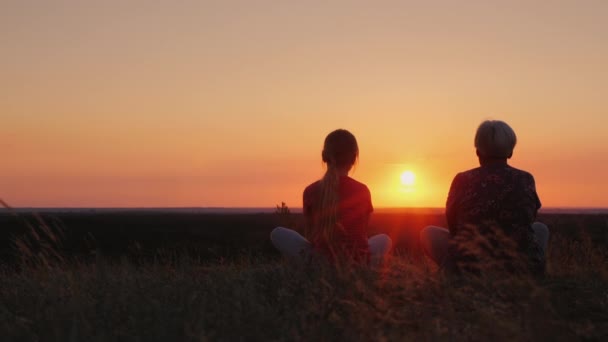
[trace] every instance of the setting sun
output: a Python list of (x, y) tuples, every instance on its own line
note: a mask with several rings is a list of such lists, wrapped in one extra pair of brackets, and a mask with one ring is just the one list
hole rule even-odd
[(410, 186), (414, 185), (415, 181), (415, 175), (413, 172), (408, 170), (408, 171), (403, 172), (401, 175), (401, 182), (403, 185)]

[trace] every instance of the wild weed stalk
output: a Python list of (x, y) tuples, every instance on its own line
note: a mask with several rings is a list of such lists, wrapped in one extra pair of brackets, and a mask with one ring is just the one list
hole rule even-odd
[(66, 259), (62, 250), (64, 238), (64, 229), (60, 221), (56, 220), (52, 224), (48, 224), (40, 215), (36, 213), (32, 214), (33, 220), (18, 213), (4, 201), (0, 199), (0, 205), (3, 207), (21, 223), (23, 230), (14, 237), (12, 242), (15, 255), (18, 259), (18, 263), (25, 267), (43, 267), (49, 269), (55, 266), (63, 264)]

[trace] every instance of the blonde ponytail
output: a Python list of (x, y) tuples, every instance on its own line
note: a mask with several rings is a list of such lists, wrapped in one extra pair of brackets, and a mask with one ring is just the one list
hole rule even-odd
[(322, 153), (322, 161), (327, 164), (327, 169), (323, 177), (320, 181), (319, 196), (315, 203), (313, 219), (313, 227), (309, 227), (313, 241), (317, 241), (331, 249), (336, 245), (337, 231), (345, 229), (340, 225), (339, 208), (339, 190), (341, 173), (348, 172), (358, 158), (358, 145), (356, 139), (353, 134), (343, 129), (339, 129), (332, 132), (326, 137)]
[(328, 163), (327, 171), (321, 181), (319, 206), (317, 209), (319, 214), (317, 223), (316, 224), (320, 239), (329, 245), (331, 245), (335, 235), (335, 231), (339, 220), (338, 213), (339, 195), (338, 191), (339, 189), (340, 177), (337, 169), (332, 163)]

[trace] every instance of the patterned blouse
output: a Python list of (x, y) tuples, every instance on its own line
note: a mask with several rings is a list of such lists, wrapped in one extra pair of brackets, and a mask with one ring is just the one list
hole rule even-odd
[(446, 206), (446, 213), (449, 230), (452, 236), (458, 236), (460, 232), (470, 226), (477, 226), (490, 223), (496, 225), (507, 236), (514, 240), (520, 251), (528, 255), (534, 264), (544, 267), (544, 256), (534, 238), (534, 233), (532, 226), (541, 205), (535, 186), (535, 180), (530, 173), (511, 167), (505, 162), (496, 162), (457, 174), (451, 185)]

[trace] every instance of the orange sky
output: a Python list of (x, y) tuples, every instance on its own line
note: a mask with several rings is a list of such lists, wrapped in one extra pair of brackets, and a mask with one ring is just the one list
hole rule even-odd
[[(143, 207), (192, 206), (267, 207), (283, 201), (293, 207), (301, 207), (301, 190), (324, 173), (319, 156), (324, 135), (336, 128), (350, 129), (359, 139), (361, 158), (353, 177), (369, 184), (375, 206), (442, 207), (453, 175), (477, 165), (472, 142), (477, 124), (489, 118), (506, 120), (520, 137), (511, 165), (533, 172), (544, 207), (608, 207), (608, 63), (608, 1), (585, 1), (363, 1), (223, 1), (141, 1), (52, 1), (7, 1), (0, 12), (0, 144), (3, 154), (0, 172), (0, 197), (15, 206)], [(417, 182), (413, 189), (403, 189), (398, 176), (406, 169), (416, 172)]]

